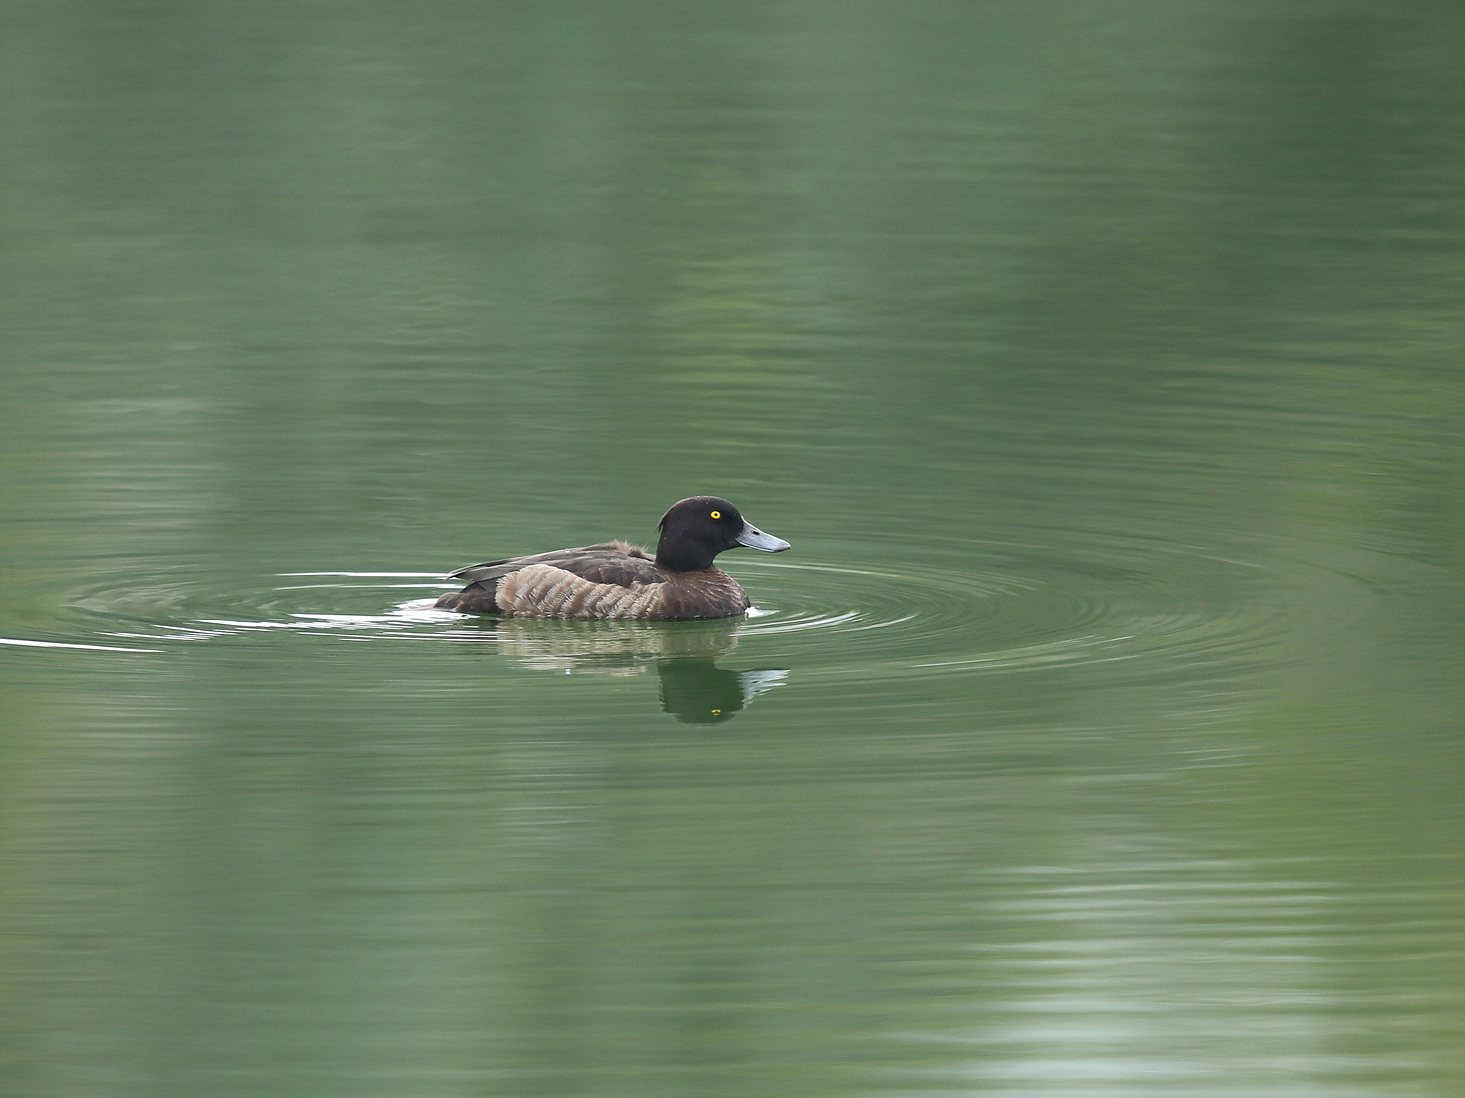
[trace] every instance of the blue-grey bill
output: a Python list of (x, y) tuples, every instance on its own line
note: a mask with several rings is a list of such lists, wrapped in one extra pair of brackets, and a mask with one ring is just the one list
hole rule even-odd
[(740, 545), (772, 553), (786, 550), (791, 547), (790, 543), (784, 540), (773, 536), (762, 531), (745, 521), (743, 528), (736, 540)]

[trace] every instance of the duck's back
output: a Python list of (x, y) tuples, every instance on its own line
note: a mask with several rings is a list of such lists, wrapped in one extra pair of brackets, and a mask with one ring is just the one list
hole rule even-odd
[(620, 584), (628, 586), (634, 583), (653, 583), (663, 578), (652, 557), (642, 548), (620, 541), (614, 541), (583, 547), (562, 549), (534, 555), (506, 558), (465, 567), (450, 574), (447, 578), (486, 583), (533, 565), (542, 564), (560, 568), (595, 582)]

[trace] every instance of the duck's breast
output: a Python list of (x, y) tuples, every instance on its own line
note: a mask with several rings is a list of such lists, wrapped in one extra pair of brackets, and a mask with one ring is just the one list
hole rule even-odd
[(750, 607), (750, 601), (742, 588), (730, 575), (716, 568), (703, 571), (670, 573), (659, 606), (658, 617), (668, 620), (703, 619), (727, 617), (743, 613)]

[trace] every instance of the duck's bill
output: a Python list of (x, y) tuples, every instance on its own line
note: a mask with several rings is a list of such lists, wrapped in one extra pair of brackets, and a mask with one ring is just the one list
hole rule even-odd
[(743, 529), (736, 539), (739, 545), (773, 553), (784, 551), (791, 547), (789, 542), (766, 533), (753, 526), (745, 521)]

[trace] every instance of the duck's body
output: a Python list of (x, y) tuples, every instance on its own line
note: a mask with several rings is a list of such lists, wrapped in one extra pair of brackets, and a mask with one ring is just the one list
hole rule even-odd
[(460, 591), (442, 595), (435, 604), (442, 609), (513, 616), (671, 620), (718, 618), (742, 614), (751, 604), (745, 592), (733, 578), (713, 565), (716, 554), (741, 545), (777, 553), (790, 545), (746, 523), (733, 505), (718, 497), (695, 497), (676, 503), (660, 520), (661, 535), (655, 556), (638, 547), (617, 541), (483, 563), (455, 571), (448, 578), (471, 581)]
[(669, 620), (726, 617), (746, 612), (751, 602), (734, 578), (717, 568), (680, 572), (662, 569), (644, 549), (620, 541), (484, 563), (453, 572), (448, 578), (470, 581), (462, 591), (442, 595), (436, 604), (439, 608), (511, 616)]

